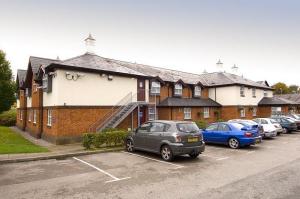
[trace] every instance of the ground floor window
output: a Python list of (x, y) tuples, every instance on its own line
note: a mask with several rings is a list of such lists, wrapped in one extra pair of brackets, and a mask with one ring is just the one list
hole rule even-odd
[(191, 108), (184, 108), (184, 119), (191, 119)]
[(29, 110), (28, 117), (28, 121), (31, 122), (32, 112), (32, 110)]
[(209, 108), (207, 107), (205, 107), (203, 113), (203, 117), (205, 118), (209, 118)]
[(149, 107), (148, 110), (148, 116), (150, 121), (155, 120), (156, 119), (155, 114), (156, 116), (155, 108), (153, 107)]
[(252, 116), (255, 116), (253, 117), (257, 116), (257, 107), (253, 107), (253, 111)]
[(35, 123), (36, 125), (36, 120), (37, 112), (35, 109), (33, 112), (33, 123)]
[(274, 115), (280, 115), (282, 110), (281, 111), (281, 107), (272, 107), (271, 110), (271, 114)]
[(240, 108), (240, 117), (243, 118), (245, 117), (245, 108)]
[(52, 111), (53, 110), (49, 109), (47, 111), (47, 126), (51, 126), (52, 124)]
[(23, 110), (20, 110), (20, 120), (23, 120)]

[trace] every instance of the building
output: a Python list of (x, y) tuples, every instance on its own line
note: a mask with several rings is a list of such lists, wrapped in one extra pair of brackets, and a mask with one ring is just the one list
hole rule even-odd
[(90, 35), (86, 40), (88, 50), (85, 54), (65, 60), (49, 59), (30, 56), (27, 71), (18, 70), (17, 77), (18, 93), (17, 108), (18, 114), (17, 123), (18, 127), (29, 132), (32, 136), (44, 139), (54, 143), (60, 144), (79, 141), (85, 132), (94, 132), (113, 127), (125, 129), (133, 129), (143, 122), (155, 119), (178, 120), (204, 120), (208, 122), (213, 122), (220, 119), (225, 120), (236, 118), (246, 118), (250, 119), (262, 115), (267, 114), (267, 110), (272, 110), (272, 106), (266, 99), (273, 98), (272, 89), (267, 83), (255, 82), (240, 76), (223, 72), (199, 74), (195, 74), (111, 59), (106, 58), (96, 55), (92, 50), (95, 40)]

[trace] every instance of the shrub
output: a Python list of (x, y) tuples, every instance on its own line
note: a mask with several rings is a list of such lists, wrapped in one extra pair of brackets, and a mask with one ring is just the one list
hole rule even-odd
[(87, 149), (91, 149), (95, 136), (95, 134), (93, 133), (87, 133), (83, 135), (83, 146)]
[(16, 109), (11, 109), (11, 110), (4, 112), (0, 114), (0, 126), (14, 126), (16, 123)]
[(95, 135), (95, 139), (94, 137), (93, 143), (94, 147), (99, 148), (106, 142), (106, 133), (98, 133), (96, 134)]
[(205, 121), (199, 120), (201, 121), (196, 121), (196, 125), (199, 127), (197, 128), (204, 129), (207, 127), (207, 122)]

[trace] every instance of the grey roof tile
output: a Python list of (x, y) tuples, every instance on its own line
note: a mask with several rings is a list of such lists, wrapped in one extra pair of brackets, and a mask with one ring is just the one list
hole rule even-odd
[(259, 105), (295, 105), (299, 104), (299, 103), (279, 97), (275, 96), (271, 97), (266, 97), (262, 98), (258, 104)]
[(287, 94), (279, 95), (275, 95), (276, 97), (280, 97), (280, 98), (289, 100), (300, 104), (300, 94), (294, 93), (296, 94)]
[(183, 98), (169, 97), (164, 100), (157, 106), (162, 107), (199, 107), (219, 107), (222, 106), (218, 103), (209, 98), (208, 99), (200, 98)]
[(18, 85), (19, 83), (18, 87), (22, 87), (22, 86), (25, 81), (26, 76), (27, 72), (27, 70), (18, 69), (17, 71), (17, 75)]
[(45, 67), (52, 63), (58, 63), (61, 61), (56, 59), (51, 59), (38, 57), (30, 56), (29, 61), (30, 61), (33, 73), (34, 74), (36, 74), (38, 71), (40, 67), (41, 66)]

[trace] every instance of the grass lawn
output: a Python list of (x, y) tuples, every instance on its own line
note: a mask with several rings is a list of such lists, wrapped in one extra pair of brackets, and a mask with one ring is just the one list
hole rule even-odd
[(0, 154), (6, 154), (25, 153), (33, 153), (44, 152), (48, 152), (48, 149), (45, 148), (34, 144), (24, 138), (20, 135), (9, 128), (8, 127), (0, 126)]

